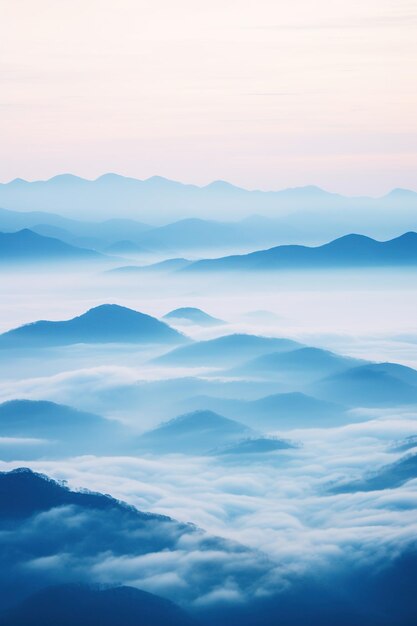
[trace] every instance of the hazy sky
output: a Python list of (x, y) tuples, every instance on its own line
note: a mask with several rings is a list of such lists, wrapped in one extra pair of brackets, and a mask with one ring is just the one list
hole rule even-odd
[(210, 0), (0, 0), (0, 180), (7, 181), (15, 177), (37, 179), (68, 171), (91, 179), (109, 170), (141, 178), (157, 174), (201, 185), (219, 177), (243, 186), (270, 189), (314, 183), (333, 191), (379, 195), (396, 186), (417, 189), (417, 4), (415, 0)]

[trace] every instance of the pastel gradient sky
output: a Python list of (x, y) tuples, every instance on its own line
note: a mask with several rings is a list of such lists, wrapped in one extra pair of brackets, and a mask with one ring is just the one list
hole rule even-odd
[(381, 195), (395, 186), (417, 189), (417, 2), (413, 0), (210, 0), (0, 0), (0, 180), (46, 178), (65, 171), (91, 178), (109, 171), (142, 178), (156, 174), (200, 185), (220, 178), (248, 188), (276, 189), (295, 185), (316, 184), (341, 193)]

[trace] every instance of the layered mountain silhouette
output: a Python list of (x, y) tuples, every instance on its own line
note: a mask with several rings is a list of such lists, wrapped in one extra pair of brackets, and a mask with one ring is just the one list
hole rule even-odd
[(152, 344), (177, 344), (186, 342), (185, 336), (155, 318), (128, 308), (113, 304), (104, 304), (91, 309), (79, 316), (65, 321), (37, 321), (14, 329), (0, 335), (0, 348), (19, 348), (42, 347), (65, 345), (80, 343), (107, 343), (118, 342)]
[[(16, 438), (16, 442), (11, 449), (9, 445), (2, 448), (1, 455), (3, 459), (7, 457), (14, 458), (23, 453), (25, 458), (31, 458), (72, 454), (114, 453), (121, 450), (122, 444), (128, 437), (122, 425), (114, 421), (105, 419), (97, 415), (77, 410), (71, 407), (47, 401), (37, 401), (20, 399), (10, 401), (0, 404), (0, 429), (1, 437)], [(27, 439), (34, 439), (32, 447), (30, 443)], [(19, 439), (23, 440), (19, 450)]]
[(174, 321), (182, 321), (201, 326), (215, 326), (224, 324), (225, 322), (208, 314), (199, 308), (189, 307), (182, 307), (171, 311), (163, 316), (163, 319)]
[(8, 611), (4, 615), (0, 615), (0, 626), (114, 626), (119, 623), (127, 626), (192, 626), (198, 623), (170, 601), (150, 593), (131, 587), (101, 588), (78, 584), (68, 584), (45, 588), (26, 599), (18, 606)]
[(82, 246), (102, 249), (121, 240), (132, 240), (136, 243), (147, 230), (151, 230), (154, 227), (135, 220), (114, 218), (103, 221), (94, 221), (76, 220), (53, 213), (41, 211), (12, 211), (0, 207), (0, 231), (7, 232), (13, 232), (23, 229), (29, 229), (41, 235), (57, 238), (67, 243), (77, 246)]
[[(193, 217), (197, 214), (201, 217), (212, 219), (235, 219), (236, 215), (244, 217), (259, 213), (268, 217), (303, 211), (310, 220), (301, 221), (297, 215), (296, 224), (305, 224), (307, 228), (316, 223), (318, 215), (338, 215), (338, 222), (345, 224), (347, 220), (354, 224), (385, 219), (391, 224), (412, 223), (412, 216), (417, 204), (416, 193), (401, 189), (394, 190), (382, 198), (355, 197), (351, 198), (328, 192), (314, 186), (309, 186), (275, 191), (245, 190), (224, 181), (216, 181), (203, 187), (181, 183), (156, 176), (143, 181), (110, 173), (91, 181), (68, 174), (63, 174), (44, 181), (29, 182), (18, 178), (0, 186), (0, 205), (8, 209), (24, 211), (50, 211), (73, 217), (101, 215), (112, 218), (115, 205), (122, 217), (137, 217), (146, 221), (148, 216), (155, 212), (160, 216), (161, 222)], [(327, 224), (321, 220), (320, 229)]]
[(329, 426), (334, 427), (349, 420), (344, 407), (338, 404), (321, 400), (300, 392), (291, 392), (274, 394), (253, 400), (244, 400), (233, 398), (224, 398), (212, 396), (197, 396), (187, 399), (186, 406), (191, 409), (204, 406), (209, 409), (241, 420), (255, 429), (272, 430)]
[(165, 421), (176, 415), (207, 408), (240, 421), (244, 421), (242, 416), (213, 408), (210, 403), (190, 401), (197, 396), (208, 397), (213, 396), (230, 398), (253, 399), (284, 391), (283, 386), (274, 381), (236, 379), (205, 375), (203, 376), (184, 376), (150, 380), (146, 379), (113, 386), (110, 395), (106, 389), (96, 391), (95, 396), (98, 412), (107, 414), (110, 410), (115, 413), (126, 412), (130, 414), (134, 413), (137, 419), (142, 415), (149, 425), (149, 416), (158, 421)]
[(197, 342), (193, 344), (178, 348), (156, 359), (155, 362), (175, 366), (206, 366), (219, 367), (241, 362), (245, 359), (253, 358), (269, 352), (287, 351), (298, 348), (302, 345), (289, 339), (263, 337), (246, 334), (233, 334), (210, 340)]
[(111, 219), (96, 222), (70, 219), (57, 214), (39, 211), (12, 211), (0, 208), (0, 231), (11, 232), (24, 228), (28, 228), (41, 235), (56, 238), (74, 246), (89, 247), (111, 254), (122, 255), (156, 252), (169, 256), (187, 251), (230, 250), (252, 250), (254, 246), (265, 246), (288, 240), (296, 242), (300, 239), (295, 228), (286, 228), (281, 221), (260, 216), (253, 216), (237, 222), (224, 222), (191, 218), (175, 221), (167, 225), (155, 227), (132, 219)]
[(255, 245), (272, 245), (285, 240), (298, 241), (300, 235), (295, 227), (286, 227), (282, 220), (266, 218), (261, 216), (253, 216), (234, 222), (216, 221), (211, 219), (191, 218), (183, 219), (151, 230), (145, 233), (139, 242), (154, 251), (181, 253), (187, 252), (219, 250), (252, 250)]
[(362, 235), (353, 234), (344, 236), (321, 246), (311, 247), (296, 245), (277, 246), (268, 250), (263, 250), (243, 255), (228, 256), (222, 258), (197, 261), (188, 266), (184, 271), (261, 271), (292, 269), (310, 269), (314, 268), (323, 269), (364, 267), (411, 266), (417, 265), (417, 232), (408, 232), (398, 237), (388, 241), (381, 242)]
[(253, 435), (255, 434), (250, 428), (236, 421), (227, 418), (208, 410), (200, 410), (177, 417), (142, 435), (137, 442), (140, 449), (144, 449), (159, 453), (205, 454), (214, 449)]
[(28, 229), (24, 229), (17, 232), (11, 233), (0, 233), (0, 263), (30, 262), (65, 261), (78, 260), (97, 260), (104, 259), (104, 256), (92, 250), (75, 247), (55, 238), (40, 235)]

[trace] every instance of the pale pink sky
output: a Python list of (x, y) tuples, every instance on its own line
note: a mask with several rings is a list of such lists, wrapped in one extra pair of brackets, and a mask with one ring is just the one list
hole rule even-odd
[(221, 177), (241, 186), (274, 189), (314, 183), (333, 191), (379, 195), (396, 186), (417, 189), (417, 8), (415, 0), (210, 0), (2, 0), (0, 24), (0, 180), (46, 178), (65, 171), (91, 178), (109, 171), (142, 178), (157, 174), (200, 185)]

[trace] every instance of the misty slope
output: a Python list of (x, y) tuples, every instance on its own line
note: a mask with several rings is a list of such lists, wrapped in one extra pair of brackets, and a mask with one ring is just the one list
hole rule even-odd
[(186, 267), (192, 262), (183, 258), (172, 258), (166, 260), (146, 265), (133, 265), (123, 266), (110, 270), (109, 273), (116, 274), (138, 274), (150, 272), (161, 272), (172, 272), (184, 269)]
[(119, 623), (125, 626), (191, 626), (197, 623), (182, 610), (171, 602), (160, 597), (132, 587), (117, 587), (109, 589), (104, 589), (77, 584), (69, 584), (47, 588), (26, 599), (17, 607), (0, 616), (0, 626), (59, 626), (114, 626)]
[(272, 437), (251, 437), (216, 449), (212, 451), (212, 455), (228, 455), (238, 457), (236, 456), (257, 455), (264, 455), (284, 450), (294, 449), (296, 446), (288, 441)]
[[(213, 408), (207, 403), (200, 403), (196, 405), (187, 404), (188, 400), (194, 396), (218, 396), (222, 397), (252, 399), (282, 391), (282, 385), (270, 381), (226, 380), (222, 378), (203, 376), (176, 376), (160, 380), (140, 380), (112, 387), (112, 394), (107, 393), (106, 389), (98, 389), (95, 395), (96, 412), (106, 414), (110, 411), (114, 411), (118, 415), (120, 410), (137, 418), (142, 417), (146, 418), (150, 416), (157, 421), (163, 421), (171, 419), (173, 415), (179, 415), (194, 410)], [(230, 415), (226, 412), (217, 411), (221, 414)], [(235, 415), (236, 419), (240, 420), (240, 415)]]
[(213, 449), (254, 435), (254, 431), (240, 423), (207, 410), (201, 410), (179, 416), (142, 435), (137, 441), (139, 449), (144, 449), (159, 453), (171, 453), (204, 454)]
[[(339, 402), (353, 407), (364, 406), (398, 406), (417, 403), (417, 382), (412, 372), (416, 372), (410, 368), (395, 364), (383, 363), (385, 364), (370, 364), (353, 368), (335, 375), (327, 377), (315, 384), (314, 389), (316, 395), (332, 401)], [(411, 380), (416, 381), (411, 384)]]
[(109, 254), (127, 254), (125, 255), (131, 254), (135, 255), (145, 253), (148, 251), (130, 240), (119, 240), (106, 247), (105, 251)]
[(408, 481), (417, 478), (417, 453), (410, 453), (394, 463), (384, 466), (377, 471), (365, 476), (361, 479), (343, 483), (330, 489), (331, 493), (351, 493), (363, 491), (363, 492), (379, 490), (392, 489), (399, 487)]
[(296, 228), (287, 226), (280, 220), (254, 215), (239, 221), (231, 222), (197, 218), (190, 218), (179, 220), (145, 233), (140, 242), (153, 250), (180, 252), (201, 250), (202, 251), (231, 249), (232, 250), (251, 250), (256, 245), (262, 246), (273, 245), (281, 241), (298, 241), (299, 236)]
[(27, 443), (16, 441), (12, 449), (8, 446), (0, 448), (2, 458), (15, 458), (20, 455), (32, 458), (71, 454), (113, 453), (121, 447), (123, 440), (128, 437), (122, 426), (116, 422), (105, 419), (97, 415), (77, 410), (71, 407), (46, 401), (23, 400), (19, 399), (6, 402), (0, 404), (0, 431), (1, 437), (15, 438), (32, 438), (39, 440), (31, 447)]
[(395, 452), (405, 452), (413, 448), (417, 448), (417, 435), (412, 435), (402, 440), (397, 441), (390, 447), (390, 451)]
[(78, 343), (98, 343), (121, 342), (150, 344), (155, 343), (178, 344), (186, 341), (186, 337), (162, 322), (148, 315), (114, 304), (107, 304), (98, 306), (75, 318), (65, 321), (39, 321), (16, 328), (0, 335), (0, 348), (23, 348), (66, 345)]
[(241, 374), (245, 374), (253, 376), (276, 376), (280, 378), (299, 381), (302, 386), (307, 381), (321, 378), (327, 375), (333, 374), (353, 367), (366, 362), (363, 361), (338, 355), (329, 351), (318, 348), (310, 347), (303, 347), (292, 351), (266, 354), (249, 361), (232, 370), (232, 373)]
[(253, 400), (204, 396), (195, 396), (187, 399), (184, 404), (189, 410), (195, 410), (203, 406), (209, 409), (240, 420), (254, 428), (268, 430), (330, 426), (337, 426), (346, 419), (344, 407), (335, 403), (327, 402), (299, 392), (274, 394)]
[(28, 229), (24, 229), (17, 232), (11, 233), (0, 233), (0, 262), (32, 262), (49, 261), (98, 260), (106, 258), (93, 250), (74, 247), (57, 239), (40, 235)]
[(210, 366), (217, 367), (230, 365), (273, 351), (286, 351), (298, 348), (301, 344), (288, 339), (264, 337), (254, 335), (238, 334), (233, 334), (210, 340), (197, 342), (191, 345), (178, 348), (156, 359), (155, 363), (177, 366)]
[(163, 319), (177, 321), (186, 321), (201, 326), (215, 326), (224, 324), (225, 322), (208, 314), (200, 309), (192, 307), (183, 307), (171, 311), (163, 316)]
[(280, 246), (243, 255), (230, 256), (217, 259), (197, 261), (188, 266), (184, 271), (196, 272), (201, 271), (249, 271), (268, 270), (326, 268), (324, 269), (358, 267), (417, 266), (417, 232), (408, 232), (392, 240), (381, 242), (362, 235), (350, 234), (318, 247), (310, 247), (294, 245)]
[[(192, 604), (199, 598), (229, 582), (249, 595), (252, 585), (256, 586), (272, 566), (267, 558), (231, 541), (208, 535), (193, 525), (181, 523), (164, 516), (145, 513), (105, 495), (83, 491), (75, 492), (56, 482), (26, 469), (0, 473), (0, 537), (7, 537), (7, 541), (0, 541), (0, 555), (2, 566), (0, 573), (0, 594), (2, 609), (10, 608), (29, 594), (54, 584), (77, 582), (112, 584), (134, 584), (145, 589), (152, 585), (153, 590), (179, 602)], [(26, 567), (31, 562), (35, 567)], [(165, 583), (171, 579), (171, 586)]]

